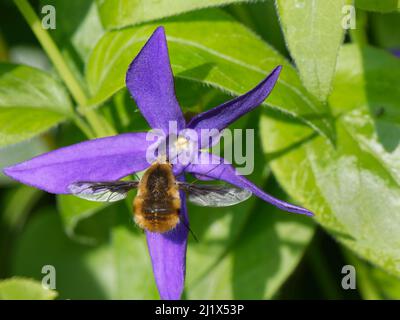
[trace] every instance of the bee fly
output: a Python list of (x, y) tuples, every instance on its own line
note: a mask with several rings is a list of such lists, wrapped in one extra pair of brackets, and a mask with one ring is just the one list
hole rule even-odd
[(164, 233), (175, 228), (180, 221), (180, 212), (181, 204), (179, 192), (181, 190), (187, 193), (189, 201), (200, 206), (221, 207), (233, 205), (241, 202), (247, 199), (251, 196), (251, 192), (229, 185), (214, 185), (196, 184), (177, 181), (173, 173), (171, 164), (167, 162), (165, 163), (155, 162), (147, 169), (142, 177), (139, 181), (90, 182), (83, 181), (74, 183), (69, 186), (70, 191), (76, 196), (87, 200), (105, 202), (113, 202), (126, 198), (128, 192), (137, 187), (138, 191), (133, 203), (134, 219), (138, 226), (151, 232)]

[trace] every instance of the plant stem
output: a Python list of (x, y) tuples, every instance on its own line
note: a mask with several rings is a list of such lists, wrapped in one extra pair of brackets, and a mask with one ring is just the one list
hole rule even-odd
[(79, 115), (75, 114), (73, 116), (73, 120), (75, 124), (89, 139), (96, 138), (96, 134), (93, 131), (87, 124)]
[[(86, 118), (95, 133), (96, 136), (103, 136), (112, 134), (104, 125), (104, 120), (100, 118), (98, 114), (92, 109), (87, 106), (87, 96), (67, 64), (55, 43), (47, 31), (43, 28), (39, 18), (27, 0), (14, 0), (14, 2), (21, 13), (22, 14), (41, 45), (52, 62), (57, 71), (67, 87), (74, 99), (80, 107), (79, 109)], [(76, 121), (77, 126), (82, 129), (83, 124), (78, 117), (73, 117), (73, 120)], [(85, 130), (85, 134), (89, 133)]]

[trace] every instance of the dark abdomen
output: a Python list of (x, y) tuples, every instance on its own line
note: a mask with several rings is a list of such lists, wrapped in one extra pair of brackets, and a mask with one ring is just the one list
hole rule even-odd
[(135, 221), (140, 227), (151, 232), (164, 233), (174, 228), (179, 222), (179, 216), (180, 202), (178, 189), (175, 183), (175, 177), (173, 176), (171, 168), (169, 164), (154, 164), (145, 173), (139, 185), (139, 191), (134, 201)]

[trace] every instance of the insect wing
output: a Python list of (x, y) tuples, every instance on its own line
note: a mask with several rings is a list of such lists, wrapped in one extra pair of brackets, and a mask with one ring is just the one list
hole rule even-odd
[(101, 202), (113, 202), (121, 200), (126, 198), (128, 191), (138, 187), (138, 181), (115, 181), (113, 182), (77, 182), (70, 185), (69, 188), (72, 194), (80, 198), (92, 201)]
[(250, 191), (232, 186), (228, 185), (197, 185), (186, 183), (180, 183), (180, 188), (188, 193), (188, 200), (193, 203), (200, 206), (218, 207), (222, 207), (234, 205), (244, 201), (248, 199), (252, 194)]

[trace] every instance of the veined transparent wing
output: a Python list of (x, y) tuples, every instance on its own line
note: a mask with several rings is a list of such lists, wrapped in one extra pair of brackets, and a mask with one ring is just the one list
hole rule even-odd
[(252, 194), (250, 191), (233, 186), (229, 185), (211, 185), (193, 184), (181, 182), (179, 184), (180, 189), (187, 192), (189, 201), (197, 205), (201, 206), (218, 207), (222, 207), (234, 205), (244, 201), (248, 199)]
[(132, 189), (137, 188), (139, 181), (125, 181), (103, 182), (83, 182), (77, 182), (72, 184), (68, 187), (72, 194), (76, 196), (87, 200), (101, 202), (113, 202), (121, 200), (126, 198), (128, 192)]

